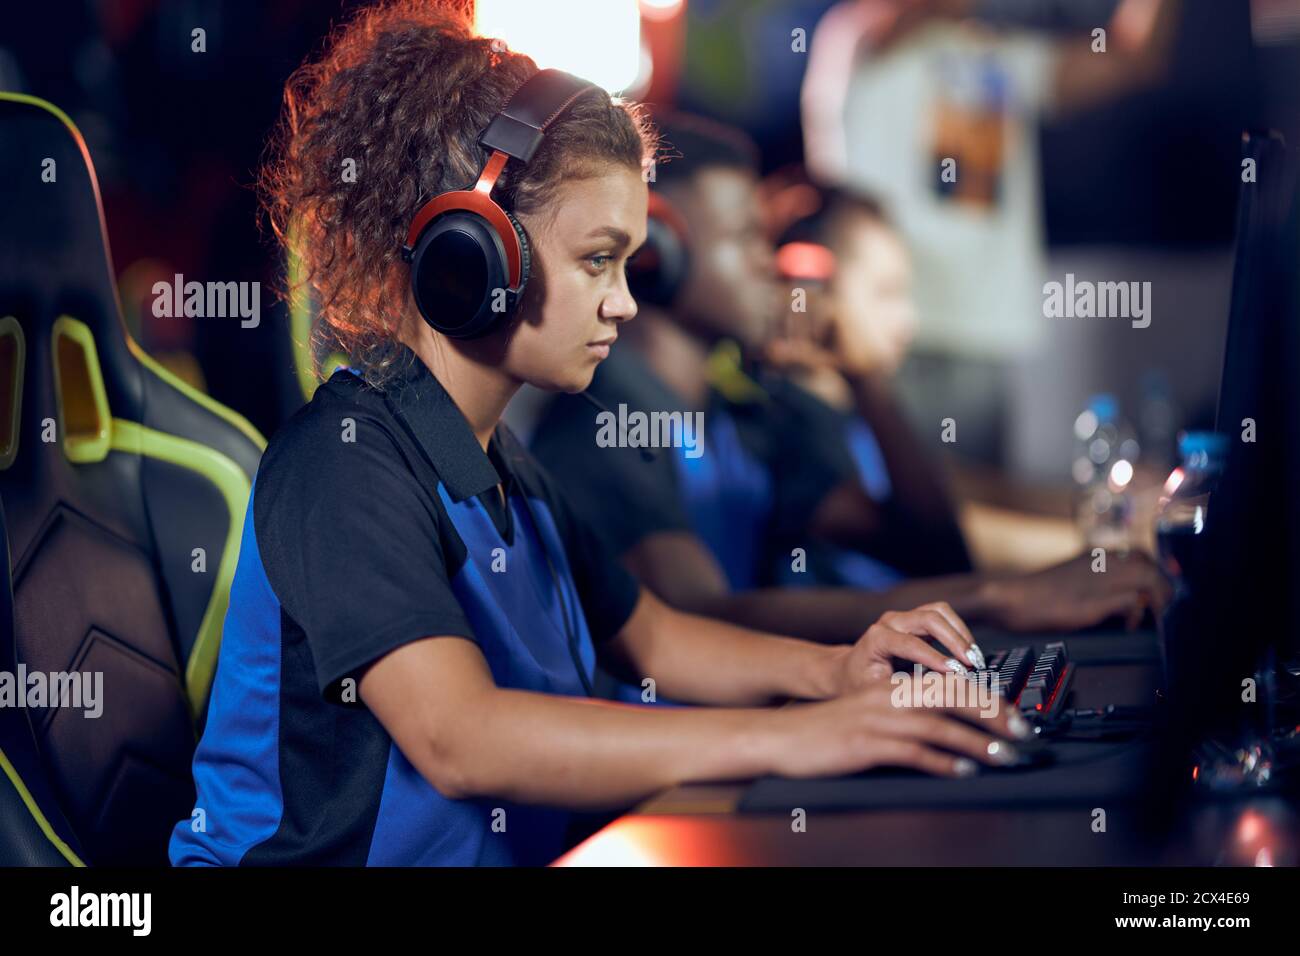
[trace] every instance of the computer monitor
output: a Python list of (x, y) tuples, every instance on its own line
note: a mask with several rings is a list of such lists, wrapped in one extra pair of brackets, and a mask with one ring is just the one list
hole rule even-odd
[(1198, 598), (1194, 625), (1168, 635), (1185, 661), (1194, 655), (1195, 667), (1178, 677), (1185, 686), (1172, 688), (1175, 724), (1188, 740), (1217, 735), (1223, 740), (1260, 739), (1285, 718), (1279, 711), (1291, 708), (1292, 668), (1300, 653), (1300, 479), (1300, 229), (1300, 199), (1297, 188), (1300, 152), (1274, 132), (1245, 134), (1232, 294), (1216, 428), (1230, 440), (1226, 467), (1208, 506), (1205, 527), (1211, 572), (1208, 592)]

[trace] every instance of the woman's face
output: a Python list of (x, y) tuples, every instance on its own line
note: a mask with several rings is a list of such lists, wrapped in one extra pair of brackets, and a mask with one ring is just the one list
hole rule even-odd
[(892, 230), (873, 220), (857, 217), (836, 250), (837, 264), (830, 305), (836, 318), (837, 349), (845, 360), (857, 367), (891, 373), (903, 362), (915, 334), (917, 318), (912, 295), (910, 258), (903, 243)]
[(629, 291), (624, 267), (646, 238), (648, 189), (638, 170), (612, 165), (602, 166), (596, 174), (562, 183), (547, 208), (520, 218), (532, 247), (532, 270), (517, 321), (512, 324), (501, 366), (516, 379), (543, 389), (576, 392), (587, 388), (600, 361), (607, 357), (621, 323), (635, 317), (637, 306)]
[(768, 335), (781, 307), (775, 269), (775, 251), (763, 228), (757, 177), (741, 169), (720, 166), (701, 169), (672, 197), (686, 223), (691, 241), (691, 269), (674, 309), (677, 319), (705, 338), (733, 338), (747, 348), (757, 348)]

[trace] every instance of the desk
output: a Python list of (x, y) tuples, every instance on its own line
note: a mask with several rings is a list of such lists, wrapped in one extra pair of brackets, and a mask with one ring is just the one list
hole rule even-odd
[(1092, 833), (1088, 808), (879, 811), (809, 815), (806, 833), (793, 833), (788, 819), (778, 815), (736, 815), (720, 809), (743, 789), (684, 787), (615, 821), (555, 862), (557, 866), (1113, 866), (1261, 865), (1294, 866), (1300, 863), (1300, 818), (1294, 805), (1278, 798), (1257, 798), (1231, 803), (1212, 803), (1196, 809), (1174, 837), (1160, 846), (1143, 837), (1139, 824), (1111, 811), (1106, 834)]
[[(788, 814), (738, 814), (735, 809), (746, 784), (682, 786), (652, 798), (591, 836), (557, 861), (555, 865), (748, 866), (756, 865), (971, 866), (1086, 866), (1298, 864), (1300, 817), (1294, 804), (1269, 796), (1230, 802), (1209, 802), (1196, 808), (1160, 841), (1152, 840), (1135, 807), (1107, 806), (1106, 832), (1094, 832), (1091, 806), (909, 809), (808, 813), (805, 832), (795, 832)], [(1132, 662), (1087, 664), (1078, 668), (1075, 686), (1076, 706), (1149, 702), (1154, 688), (1153, 637), (1113, 636), (1084, 636), (1067, 638), (1075, 661), (1133, 658)], [(980, 645), (993, 650), (1016, 641), (977, 634)]]

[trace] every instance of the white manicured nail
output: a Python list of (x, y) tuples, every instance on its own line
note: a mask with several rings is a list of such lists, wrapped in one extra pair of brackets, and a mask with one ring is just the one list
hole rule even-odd
[(993, 741), (988, 744), (987, 749), (987, 753), (996, 763), (1005, 765), (1013, 763), (1018, 759), (1018, 755), (1014, 747), (1007, 743), (999, 741)]

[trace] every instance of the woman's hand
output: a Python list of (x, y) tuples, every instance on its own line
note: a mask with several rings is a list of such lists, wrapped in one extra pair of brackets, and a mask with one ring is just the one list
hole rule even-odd
[[(970, 669), (984, 667), (985, 660), (968, 627), (947, 602), (933, 602), (909, 611), (888, 611), (863, 634), (842, 659), (838, 687), (842, 695), (889, 679), (894, 670), (893, 659), (901, 659), (918, 663), (937, 671), (964, 674)], [(946, 657), (926, 641), (924, 637), (933, 637), (950, 653)]]
[(1036, 573), (1002, 577), (991, 581), (985, 588), (991, 619), (1000, 626), (1019, 631), (1074, 630), (1093, 626), (1113, 617), (1122, 617), (1130, 631), (1138, 626), (1148, 610), (1158, 614), (1171, 598), (1171, 587), (1155, 563), (1145, 554), (1135, 552), (1125, 556), (1111, 555), (1102, 572), (1092, 557), (1086, 554)]
[(1029, 740), (1034, 734), (1027, 720), (996, 694), (987, 710), (974, 706), (917, 707), (907, 705), (914, 700), (911, 675), (900, 675), (890, 683), (875, 682), (869, 687), (832, 700), (781, 709), (771, 715), (777, 722), (771, 765), (776, 774), (793, 777), (849, 774), (880, 766), (906, 767), (941, 776), (964, 777), (977, 773), (978, 764), (1006, 765), (1019, 759), (1013, 740)]

